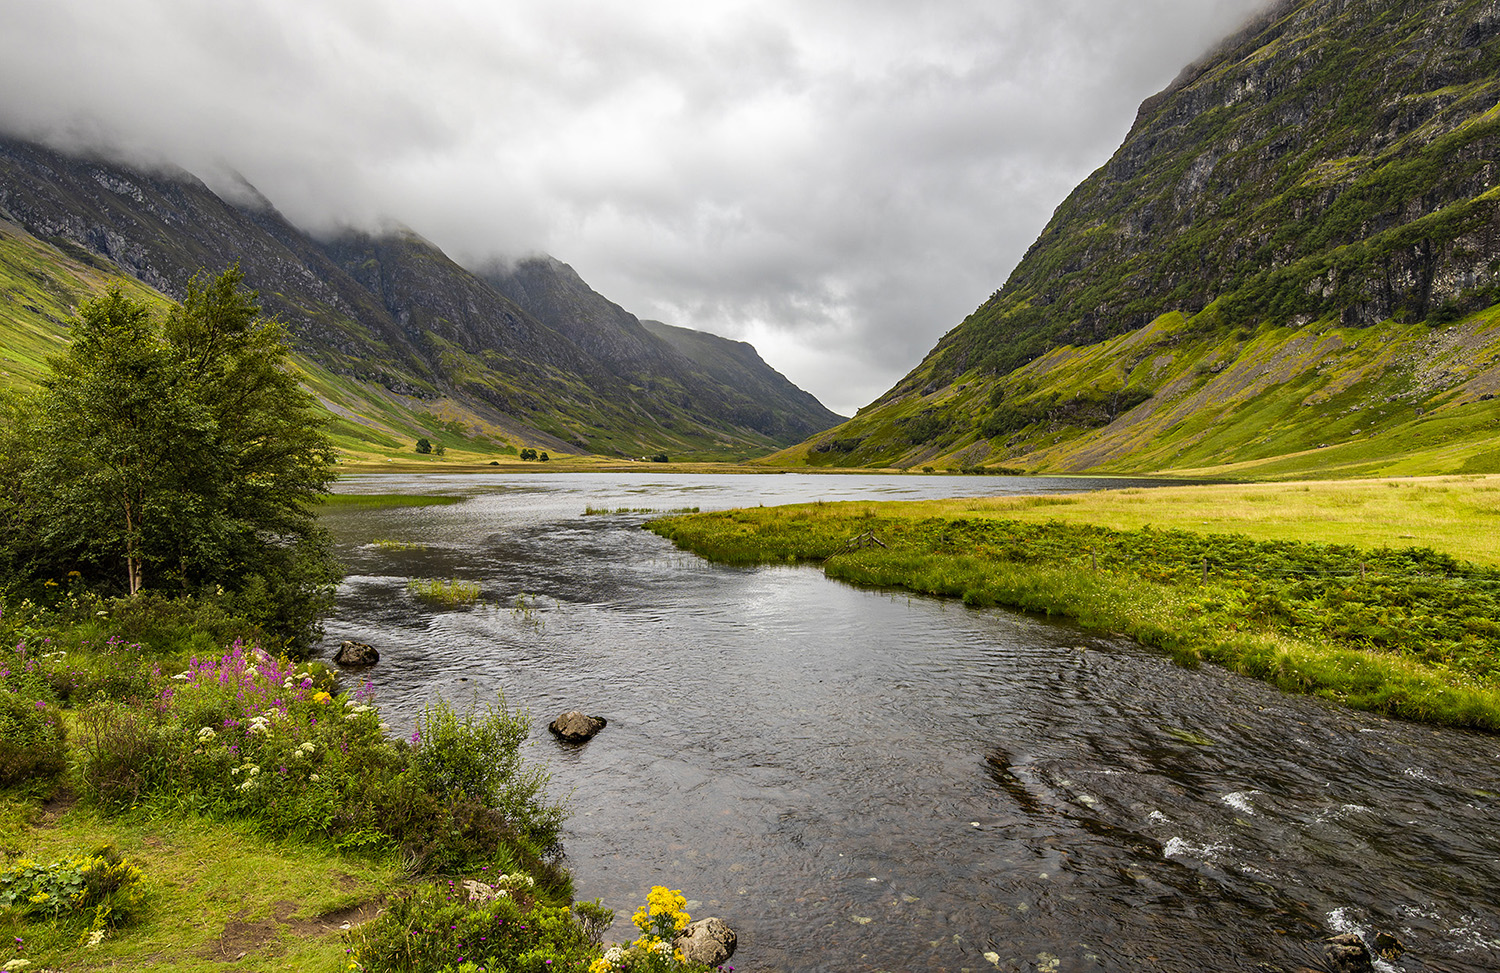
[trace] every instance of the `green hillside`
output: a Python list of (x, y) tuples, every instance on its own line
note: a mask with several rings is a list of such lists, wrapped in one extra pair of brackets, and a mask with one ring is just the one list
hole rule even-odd
[(1072, 193), (1000, 290), (942, 340), (918, 367), (853, 421), (775, 457), (774, 462), (875, 466), (1004, 467), (1059, 471), (1202, 471), (1252, 476), (1500, 470), (1496, 305), (1500, 292), (1500, 14), (1487, 2), (1292, 0), (1280, 3), (1142, 105), (1133, 128), (1113, 158)]
[[(45, 352), (62, 334), (82, 271), (93, 287), (107, 275), (125, 276), (172, 298), (181, 294), (192, 275), (239, 265), (266, 312), (285, 322), (309, 383), (335, 418), (337, 433), (353, 457), (364, 461), (413, 460), (432, 465), (515, 455), (527, 448), (559, 456), (626, 458), (665, 453), (675, 459), (725, 460), (765, 454), (833, 424), (838, 419), (809, 397), (760, 402), (717, 380), (634, 323), (638, 336), (660, 352), (647, 369), (610, 352), (619, 328), (584, 311), (543, 322), (414, 232), (346, 233), (332, 240), (316, 240), (291, 224), (247, 185), (227, 200), (185, 171), (141, 171), (107, 159), (60, 153), (38, 144), (0, 136), (0, 215), (7, 242), (28, 254), (3, 311), (15, 380), (34, 379)], [(418, 461), (412, 449), (419, 436), (446, 448)]]

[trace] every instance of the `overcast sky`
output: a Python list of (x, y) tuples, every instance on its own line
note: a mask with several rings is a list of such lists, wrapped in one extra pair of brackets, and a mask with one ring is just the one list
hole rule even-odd
[(571, 264), (594, 288), (639, 316), (751, 341), (771, 365), (845, 415), (890, 387), (1003, 281), (1066, 194), (1119, 146), (1141, 101), (1265, 4), (1265, 0), (644, 0), (6, 0), (0, 43), (0, 128), (73, 146), (106, 143), (139, 159), (171, 160), (220, 186), (224, 170), (238, 170), (294, 222), (313, 232), (399, 220), (465, 263), (545, 251)]

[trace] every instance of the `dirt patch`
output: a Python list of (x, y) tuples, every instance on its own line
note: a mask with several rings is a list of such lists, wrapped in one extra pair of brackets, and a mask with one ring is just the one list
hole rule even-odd
[(63, 788), (42, 803), (40, 823), (43, 827), (54, 824), (78, 803), (78, 795)]
[(373, 918), (381, 910), (382, 900), (372, 900), (334, 911), (309, 919), (292, 918), (300, 909), (299, 904), (282, 899), (273, 905), (271, 918), (250, 921), (244, 918), (244, 910), (228, 922), (219, 937), (199, 952), (200, 958), (233, 962), (249, 955), (274, 956), (285, 952), (285, 947), (277, 941), (285, 936), (299, 938), (318, 938), (356, 926)]

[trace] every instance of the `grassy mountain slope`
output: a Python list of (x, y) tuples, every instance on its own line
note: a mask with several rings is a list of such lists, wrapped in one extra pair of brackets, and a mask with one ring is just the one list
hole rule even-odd
[(510, 265), (492, 265), (478, 271), (481, 278), (540, 321), (576, 343), (633, 386), (661, 392), (696, 415), (716, 414), (766, 437), (768, 441), (796, 442), (843, 421), (809, 394), (799, 389), (764, 363), (750, 346), (701, 332), (642, 321), (590, 288), (569, 265), (550, 257), (532, 257)]
[[(6, 235), (12, 244), (27, 236), (33, 259), (87, 262), (99, 273), (123, 274), (172, 297), (194, 273), (239, 263), (267, 311), (287, 322), (311, 384), (337, 419), (336, 429), (365, 459), (407, 455), (417, 435), (478, 456), (516, 453), (522, 445), (557, 453), (629, 456), (666, 451), (675, 458), (744, 458), (796, 441), (820, 426), (766, 432), (719, 408), (736, 390), (705, 386), (695, 398), (644, 382), (538, 320), (415, 234), (403, 231), (378, 237), (350, 233), (328, 242), (310, 239), (246, 186), (227, 201), (186, 172), (144, 172), (110, 162), (61, 154), (31, 143), (0, 137), (0, 217), (19, 229)], [(38, 350), (57, 338), (72, 306), (64, 299), (47, 301), (28, 292), (12, 295), (5, 312), (5, 336), (35, 376)], [(61, 264), (42, 276), (65, 281), (75, 269)]]
[(732, 407), (744, 414), (746, 424), (770, 434), (804, 437), (831, 427), (845, 419), (824, 407), (813, 395), (798, 387), (764, 362), (752, 345), (704, 332), (648, 320), (640, 322), (646, 330), (675, 349), (710, 379), (738, 393)]
[(1500, 6), (1488, 0), (1289, 0), (1278, 4), (1142, 105), (1134, 126), (1116, 155), (1069, 196), (1001, 290), (945, 337), (915, 370), (848, 424), (780, 455), (776, 461), (862, 465), (1007, 466), (1051, 470), (1235, 470), (1247, 475), (1293, 475), (1328, 470), (1449, 472), (1495, 466), (1496, 311), (1500, 281)]

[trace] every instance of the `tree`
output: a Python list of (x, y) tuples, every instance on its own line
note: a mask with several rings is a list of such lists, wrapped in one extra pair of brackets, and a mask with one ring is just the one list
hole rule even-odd
[(269, 631), (303, 647), (311, 640), (338, 576), (327, 537), (317, 525), (312, 505), (327, 491), (335, 458), (309, 395), (296, 382), (282, 325), (262, 316), (237, 267), (213, 279), (193, 278), (181, 303), (160, 317), (116, 288), (80, 307), (68, 351), (52, 361), (52, 374), (29, 402), (21, 403), (0, 461), (17, 476), (1, 510), (10, 571), (36, 579), (75, 571), (97, 590), (135, 595), (144, 590), (187, 594), (224, 593), (232, 606)]
[(431, 453), (433, 449), (432, 443), (426, 437), (419, 437), (414, 448), (416, 453), (425, 455)]

